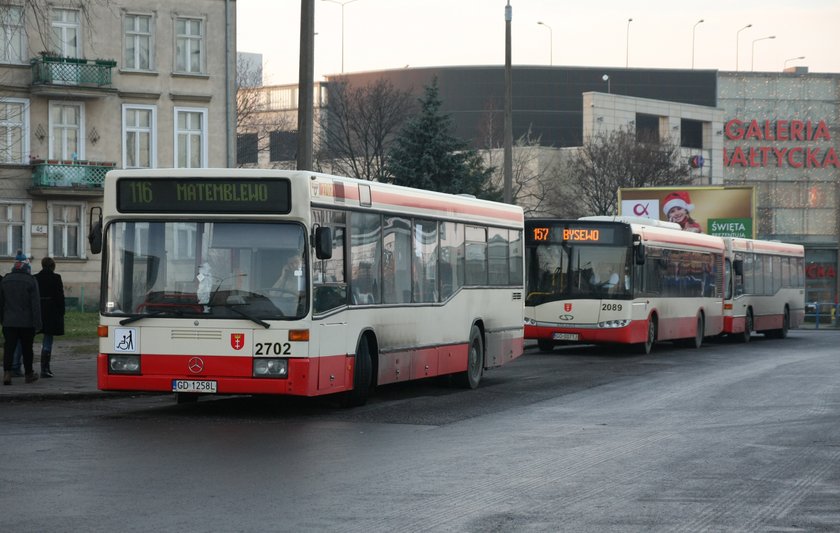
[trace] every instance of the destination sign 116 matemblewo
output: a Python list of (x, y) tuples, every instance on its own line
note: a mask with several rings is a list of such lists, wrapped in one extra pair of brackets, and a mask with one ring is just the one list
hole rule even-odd
[(220, 179), (198, 178), (162, 179), (122, 178), (117, 181), (117, 207), (120, 212), (131, 213), (244, 213), (259, 213), (284, 214), (290, 212), (290, 182), (283, 178), (254, 178)]

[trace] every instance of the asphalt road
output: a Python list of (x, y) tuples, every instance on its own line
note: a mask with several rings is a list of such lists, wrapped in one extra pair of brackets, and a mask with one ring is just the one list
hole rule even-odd
[(475, 532), (540, 531), (840, 531), (840, 331), (794, 331), (785, 341), (756, 338), (750, 344), (710, 343), (698, 350), (660, 345), (650, 356), (628, 355), (609, 348), (582, 347), (539, 354), (535, 349), (509, 365), (486, 373), (479, 390), (469, 391), (449, 387), (440, 380), (384, 387), (363, 408), (342, 409), (332, 400), (271, 399), (242, 397), (204, 399), (193, 405), (175, 405), (172, 395), (138, 395), (94, 400), (8, 402), (0, 413), (0, 530), (11, 532), (62, 531), (459, 531)]

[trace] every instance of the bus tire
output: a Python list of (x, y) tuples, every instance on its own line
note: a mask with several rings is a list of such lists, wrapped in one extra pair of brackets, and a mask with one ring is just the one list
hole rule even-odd
[(454, 376), (454, 381), (459, 387), (473, 389), (477, 388), (481, 379), (483, 373), (484, 357), (484, 347), (480, 329), (475, 325), (473, 325), (470, 332), (468, 351), (467, 370)]
[(785, 306), (783, 317), (782, 328), (768, 331), (766, 332), (766, 336), (771, 338), (782, 339), (787, 338), (790, 326), (790, 319), (789, 308)]
[(537, 339), (537, 346), (541, 352), (552, 352), (554, 348), (554, 342), (550, 340), (546, 339)]
[(744, 330), (738, 335), (738, 339), (743, 343), (749, 343), (751, 339), (751, 335), (753, 328), (753, 317), (752, 310), (748, 308), (745, 318)]
[(642, 355), (650, 355), (656, 340), (657, 326), (655, 315), (652, 315), (647, 322), (647, 336), (644, 342), (639, 344), (639, 348)]
[(690, 346), (696, 349), (698, 349), (702, 346), (705, 334), (704, 329), (704, 317), (702, 313), (697, 317), (696, 329), (694, 338), (691, 342)]
[(357, 407), (365, 404), (369, 396), (372, 380), (372, 364), (370, 347), (367, 335), (362, 335), (356, 351), (353, 378), (353, 389), (344, 393), (342, 403), (344, 407)]

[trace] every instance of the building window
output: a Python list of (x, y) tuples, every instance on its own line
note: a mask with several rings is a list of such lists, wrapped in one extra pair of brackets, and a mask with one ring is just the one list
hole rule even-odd
[(50, 102), (50, 138), (49, 159), (60, 159), (64, 160), (79, 159), (84, 159), (84, 146), (82, 135), (84, 128), (84, 107), (82, 103), (64, 102)]
[(124, 21), (124, 48), (123, 67), (127, 69), (144, 70), (151, 70), (153, 64), (152, 59), (152, 53), (154, 49), (153, 42), (153, 19), (151, 15), (131, 14), (126, 14)]
[(270, 162), (295, 160), (297, 157), (297, 131), (271, 131), (269, 138), (269, 142)]
[(57, 204), (50, 204), (50, 228), (51, 252), (54, 257), (69, 258), (77, 258), (82, 257), (82, 228), (81, 205)]
[(28, 100), (12, 98), (0, 99), (0, 163), (17, 164), (27, 163), (27, 155), (29, 151), (29, 119), (28, 114), (29, 104)]
[(24, 241), (28, 210), (26, 204), (22, 203), (0, 203), (0, 256), (7, 257), (14, 257), (17, 250), (21, 250), (26, 251), (28, 243)]
[(250, 133), (246, 134), (241, 134), (237, 135), (237, 164), (254, 164), (258, 163), (258, 135), (255, 133)]
[(201, 168), (207, 166), (207, 109), (201, 108), (175, 108), (175, 168)]
[(178, 18), (176, 21), (176, 48), (175, 71), (189, 73), (199, 73), (203, 72), (203, 60), (204, 38), (203, 33), (204, 25), (203, 20), (194, 18)]
[(23, 26), (23, 8), (20, 6), (0, 5), (0, 62), (5, 63), (24, 63), (25, 44)]
[(63, 56), (70, 57), (82, 57), (80, 12), (78, 10), (68, 9), (53, 9), (52, 13), (51, 28), (54, 51)]
[(123, 105), (123, 168), (154, 168), (156, 164), (156, 106)]

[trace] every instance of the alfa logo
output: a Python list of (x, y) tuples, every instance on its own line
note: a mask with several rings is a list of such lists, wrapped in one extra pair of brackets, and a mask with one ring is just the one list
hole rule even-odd
[(572, 303), (564, 303), (564, 311), (567, 312), (567, 313), (572, 311)]
[(241, 350), (244, 346), (244, 333), (231, 333), (230, 340), (231, 345), (233, 349), (237, 350)]

